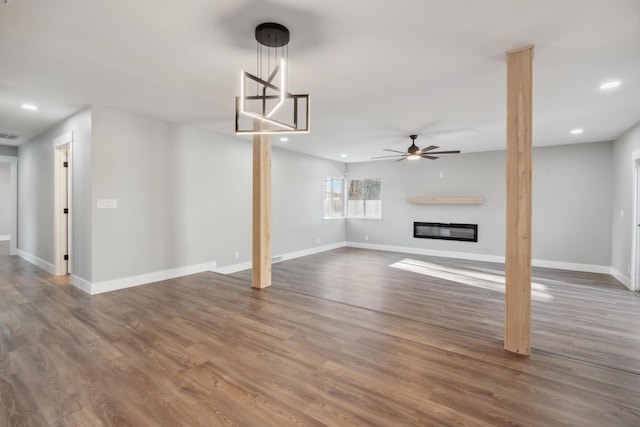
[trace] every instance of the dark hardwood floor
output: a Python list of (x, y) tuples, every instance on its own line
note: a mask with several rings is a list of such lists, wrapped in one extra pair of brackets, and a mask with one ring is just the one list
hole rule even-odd
[(56, 279), (23, 260), (8, 256), (6, 244), (0, 241), (0, 425), (261, 426), (314, 425), (342, 426), (347, 425), (388, 426), (417, 425), (640, 426), (640, 299), (607, 276), (536, 269), (533, 315), (533, 355), (526, 359), (502, 351), (502, 318), (501, 265), (488, 264), (345, 248), (274, 265), (274, 287), (259, 291), (250, 289), (248, 271), (229, 276), (205, 273), (91, 297), (71, 287), (66, 278)]

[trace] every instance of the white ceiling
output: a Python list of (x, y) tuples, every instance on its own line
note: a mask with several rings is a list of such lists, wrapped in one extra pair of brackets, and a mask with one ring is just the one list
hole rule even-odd
[[(386, 154), (381, 149), (407, 149), (410, 133), (419, 133), (418, 146), (433, 145), (465, 152), (503, 149), (505, 145), (505, 105), (506, 69), (504, 51), (535, 43), (534, 78), (534, 142), (535, 146), (613, 140), (640, 119), (640, 0), (400, 0), (376, 3), (369, 0), (198, 0), (164, 1), (12, 0), (0, 3), (0, 133), (21, 134), (18, 144), (87, 105), (100, 104), (213, 131), (234, 139), (234, 99), (239, 93), (239, 70), (255, 71), (256, 58), (255, 25), (272, 20), (290, 28), (289, 61), (289, 87), (292, 92), (311, 94), (311, 134), (291, 136), (285, 144), (274, 139), (274, 145), (331, 159), (352, 162)], [(618, 79), (623, 85), (610, 91), (599, 90), (601, 82)], [(25, 101), (39, 105), (39, 110), (31, 113), (19, 107)], [(569, 135), (571, 128), (584, 128), (582, 135)]]

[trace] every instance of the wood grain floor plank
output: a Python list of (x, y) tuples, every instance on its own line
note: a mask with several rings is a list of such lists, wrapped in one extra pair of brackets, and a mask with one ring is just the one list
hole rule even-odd
[[(230, 276), (204, 273), (91, 297), (18, 258), (10, 257), (0, 241), (0, 425), (109, 426), (441, 426), (536, 425), (640, 426), (640, 333), (640, 301), (608, 276), (543, 269), (533, 270), (540, 299), (534, 301), (534, 342), (531, 359), (506, 354), (502, 347), (502, 300), (500, 267), (492, 264), (350, 249), (342, 249), (275, 264), (271, 289), (251, 290), (247, 271)], [(397, 267), (410, 264), (411, 271)]]

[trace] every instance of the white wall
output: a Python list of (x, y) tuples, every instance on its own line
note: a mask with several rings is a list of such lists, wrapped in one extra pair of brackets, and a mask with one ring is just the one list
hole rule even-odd
[[(503, 226), (505, 214), (504, 187), (505, 189), (504, 152), (491, 152), (444, 156), (436, 161), (424, 160), (395, 162), (384, 161), (348, 164), (348, 179), (369, 178), (382, 178), (382, 220), (358, 219), (349, 219), (347, 227), (347, 241), (374, 244), (499, 256), (504, 254), (505, 231)], [(413, 221), (453, 223), (474, 223), (479, 225), (479, 239), (477, 243), (413, 238)], [(407, 198), (421, 196), (447, 197), (460, 196), (481, 196), (485, 198), (484, 205), (417, 205), (408, 203)]]
[(636, 150), (640, 150), (640, 122), (622, 135), (614, 143), (613, 154), (612, 213), (611, 231), (612, 247), (612, 268), (616, 277), (628, 286), (631, 286), (630, 279), (631, 272), (632, 236), (634, 227), (633, 208), (633, 190), (634, 168), (632, 153)]
[(10, 164), (6, 163), (0, 163), (0, 240), (6, 240), (6, 236), (11, 236), (11, 200), (10, 177)]
[[(383, 220), (348, 219), (347, 241), (362, 244), (385, 245), (423, 250), (450, 252), (454, 255), (475, 254), (477, 259), (496, 259), (505, 255), (505, 151), (443, 156), (435, 161), (372, 162), (348, 164), (348, 178), (382, 178)], [(536, 148), (533, 154), (533, 229), (532, 256), (537, 260), (592, 266), (597, 270), (610, 266), (611, 249), (609, 224), (611, 220), (610, 203), (612, 142)], [(413, 221), (478, 224), (479, 242), (463, 242), (413, 238)], [(486, 198), (483, 205), (410, 205), (405, 199), (413, 196), (480, 196)]]
[(91, 131), (91, 109), (85, 109), (19, 146), (18, 151), (20, 161), (18, 167), (18, 249), (30, 259), (36, 259), (49, 266), (54, 265), (54, 154), (53, 139), (71, 131), (74, 133), (72, 160), (73, 176), (73, 206), (71, 207), (73, 216), (73, 237), (71, 257), (73, 261), (73, 273), (87, 280), (91, 280), (91, 223), (90, 200), (91, 182), (88, 173), (90, 169)]
[[(249, 138), (239, 139), (232, 134), (220, 135), (104, 107), (93, 106), (92, 169), (93, 201), (93, 282), (104, 282), (161, 271), (215, 262), (222, 267), (249, 261), (251, 256), (252, 147)], [(324, 176), (343, 173), (344, 166), (340, 163), (274, 149), (272, 158), (273, 194), (273, 254), (277, 255), (311, 248), (316, 245), (316, 236), (322, 236), (321, 245), (344, 242), (344, 222), (322, 222), (321, 187)], [(117, 209), (96, 209), (96, 199), (117, 199)], [(315, 184), (318, 193), (308, 191)]]
[(611, 211), (612, 161), (613, 145), (611, 141), (602, 143), (576, 144), (547, 147), (534, 149), (533, 162), (533, 224), (532, 259), (610, 267), (611, 263), (611, 240), (610, 235)]
[[(212, 133), (104, 107), (93, 107), (75, 115), (19, 147), (19, 249), (49, 263), (53, 263), (53, 138), (74, 130), (73, 162), (74, 180), (74, 236), (73, 247), (74, 275), (90, 285), (216, 262), (219, 268), (250, 262), (251, 242), (251, 139)], [(412, 249), (497, 259), (504, 255), (505, 227), (505, 151), (444, 156), (437, 161), (356, 163), (347, 165), (274, 148), (272, 160), (273, 191), (273, 256), (308, 251), (320, 246), (351, 242)], [(631, 151), (640, 147), (640, 125), (615, 142), (534, 148), (534, 220), (533, 259), (575, 266), (610, 266), (626, 271), (630, 255), (629, 225), (615, 216), (621, 209), (631, 214)], [(322, 181), (327, 176), (342, 176), (347, 168), (349, 178), (383, 178), (383, 220), (322, 220)], [(480, 240), (476, 243), (412, 238), (412, 221), (478, 223)], [(405, 201), (410, 196), (483, 196), (486, 202), (482, 205), (458, 206), (411, 205)], [(96, 209), (96, 199), (117, 199), (117, 209)]]
[(323, 220), (323, 184), (326, 177), (340, 177), (344, 175), (345, 167), (344, 163), (331, 161), (303, 155), (290, 151), (274, 149), (272, 157), (272, 225), (273, 243), (272, 252), (274, 256), (321, 246), (345, 242), (345, 220)]

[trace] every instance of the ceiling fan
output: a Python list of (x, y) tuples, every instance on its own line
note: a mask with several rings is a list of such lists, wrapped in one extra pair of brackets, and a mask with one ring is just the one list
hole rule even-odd
[(415, 141), (418, 135), (410, 135), (412, 143), (406, 152), (388, 149), (383, 150), (397, 153), (401, 153), (396, 155), (373, 157), (373, 159), (400, 157), (397, 161), (401, 161), (406, 159), (415, 160), (420, 158), (424, 158), (434, 160), (440, 157), (434, 155), (436, 154), (459, 154), (461, 150), (443, 151), (431, 151), (437, 149), (440, 147), (432, 145), (422, 149), (415, 145)]

